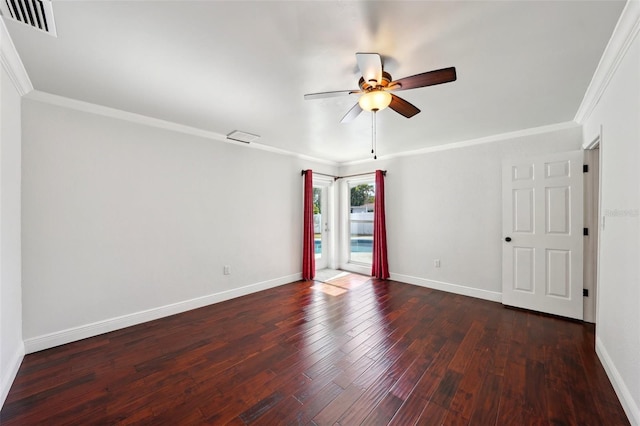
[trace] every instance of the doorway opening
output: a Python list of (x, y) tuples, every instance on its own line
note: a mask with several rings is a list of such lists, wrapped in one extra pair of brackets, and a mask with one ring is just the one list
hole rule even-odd
[(370, 277), (373, 258), (373, 245), (375, 186), (375, 174), (371, 173), (340, 179), (340, 207), (339, 211), (340, 223), (339, 254), (339, 269), (364, 275)]

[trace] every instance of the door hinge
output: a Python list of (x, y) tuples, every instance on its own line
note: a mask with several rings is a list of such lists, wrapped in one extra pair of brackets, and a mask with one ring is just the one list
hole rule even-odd
[(587, 227), (583, 228), (583, 234), (584, 236), (588, 236), (589, 234), (589, 228), (585, 228)]
[(588, 164), (584, 164), (583, 167), (583, 173), (588, 173), (589, 171), (589, 166)]
[(584, 297), (588, 297), (589, 295), (589, 290), (585, 288), (584, 290), (583, 288), (583, 295)]

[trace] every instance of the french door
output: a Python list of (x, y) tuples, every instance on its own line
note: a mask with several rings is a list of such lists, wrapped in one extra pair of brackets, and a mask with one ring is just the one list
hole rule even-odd
[(324, 269), (330, 267), (334, 252), (333, 248), (334, 240), (332, 232), (333, 222), (332, 205), (331, 201), (333, 188), (333, 180), (323, 178), (314, 176), (313, 186), (314, 228), (314, 246), (316, 270)]

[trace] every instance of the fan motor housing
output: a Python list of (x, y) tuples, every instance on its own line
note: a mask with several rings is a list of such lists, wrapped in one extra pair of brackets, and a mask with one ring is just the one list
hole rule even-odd
[(388, 72), (382, 71), (382, 80), (378, 86), (372, 86), (372, 85), (365, 81), (363, 77), (360, 77), (359, 82), (359, 86), (361, 90), (365, 91), (369, 91), (379, 86), (386, 87), (387, 87), (392, 80), (391, 76)]

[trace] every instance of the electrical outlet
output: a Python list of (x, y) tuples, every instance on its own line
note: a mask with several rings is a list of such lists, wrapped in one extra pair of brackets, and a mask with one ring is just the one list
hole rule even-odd
[(224, 276), (225, 275), (229, 275), (231, 274), (230, 265), (225, 265), (223, 269)]
[(440, 259), (434, 259), (434, 267), (436, 268), (440, 268), (441, 266), (441, 264)]

